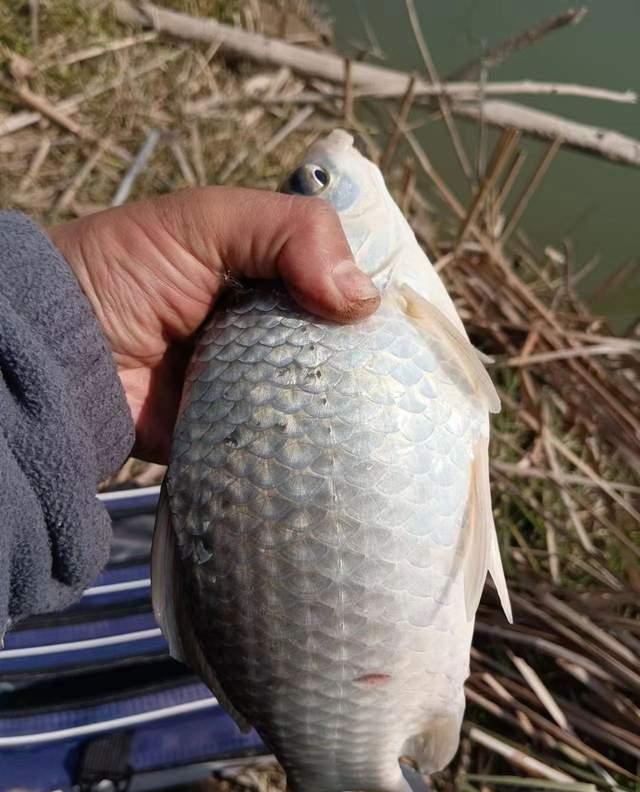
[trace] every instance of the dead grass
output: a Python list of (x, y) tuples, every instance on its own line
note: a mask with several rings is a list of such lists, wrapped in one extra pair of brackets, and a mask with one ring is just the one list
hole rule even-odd
[[(640, 590), (640, 342), (636, 336), (619, 337), (579, 299), (577, 286), (586, 263), (575, 261), (571, 250), (534, 250), (518, 226), (516, 212), (525, 212), (531, 189), (511, 175), (518, 158), (518, 135), (506, 133), (485, 159), (491, 165), (469, 189), (476, 198), (468, 206), (444, 183), (416, 139), (394, 120), (397, 105), (358, 99), (346, 112), (362, 147), (377, 159), (386, 148), (387, 178), (432, 260), (436, 261), (477, 346), (495, 359), (490, 369), (503, 397), (503, 411), (493, 423), (492, 466), (496, 518), (515, 607), (516, 626), (507, 628), (490, 593), (480, 609), (469, 686), (469, 710), (461, 749), (454, 764), (437, 782), (440, 789), (481, 790), (494, 789), (636, 789), (640, 744), (640, 626), (637, 603)], [(330, 97), (303, 117), (295, 95), (323, 89), (319, 82), (222, 56), (216, 46), (192, 45), (119, 24), (103, 4), (91, 10), (80, 0), (42, 0), (38, 44), (33, 46), (28, 2), (0, 5), (0, 205), (25, 210), (47, 225), (108, 206), (151, 130), (158, 129), (162, 137), (128, 197), (136, 198), (199, 183), (235, 183), (272, 189), (319, 132), (343, 123), (343, 100)], [(330, 29), (314, 20), (307, 2), (258, 3), (240, 0), (168, 0), (162, 5), (318, 46), (330, 41)], [(235, 781), (211, 785), (210, 789), (282, 789), (282, 778), (276, 772), (245, 772)], [(163, 473), (132, 462), (110, 485), (130, 480), (148, 484)], [(410, 109), (411, 96), (403, 107), (412, 122), (437, 108)], [(42, 118), (33, 120), (33, 95), (48, 108)], [(389, 134), (401, 145), (394, 157), (388, 144)], [(540, 165), (553, 167), (554, 146)], [(534, 772), (520, 753), (539, 761)]]

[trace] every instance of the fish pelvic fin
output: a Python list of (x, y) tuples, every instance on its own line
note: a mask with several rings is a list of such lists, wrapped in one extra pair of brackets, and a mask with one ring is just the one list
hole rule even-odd
[(509, 623), (513, 622), (511, 605), (498, 544), (497, 534), (494, 522), (489, 481), (488, 446), (488, 436), (480, 434), (474, 443), (468, 502), (461, 541), (464, 553), (462, 566), (464, 585), (465, 607), (468, 621), (473, 619), (477, 610), (488, 570), (494, 583), (504, 612)]
[(202, 680), (216, 697), (220, 704), (234, 720), (243, 733), (248, 733), (252, 727), (230, 701), (205, 656), (198, 638), (193, 629), (193, 623), (184, 582), (184, 573), (173, 527), (166, 484), (163, 482), (156, 518), (152, 547), (151, 570), (151, 585), (153, 612), (167, 642), (171, 656), (191, 668)]

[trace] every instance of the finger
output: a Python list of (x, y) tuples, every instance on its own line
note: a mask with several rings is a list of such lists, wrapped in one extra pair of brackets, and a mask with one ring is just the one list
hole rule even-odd
[(165, 214), (166, 221), (173, 223), (173, 232), (184, 237), (190, 252), (214, 269), (223, 267), (227, 273), (241, 277), (264, 279), (280, 278), (298, 302), (308, 310), (329, 319), (344, 322), (354, 321), (370, 315), (379, 305), (380, 296), (371, 279), (356, 266), (337, 214), (326, 201), (254, 190), (221, 187), (191, 190), (169, 197), (174, 200), (181, 196), (180, 229), (173, 213), (173, 221)]

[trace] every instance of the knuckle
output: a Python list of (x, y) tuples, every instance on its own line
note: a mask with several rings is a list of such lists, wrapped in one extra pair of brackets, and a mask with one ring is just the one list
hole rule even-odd
[(312, 228), (326, 229), (329, 228), (335, 229), (339, 226), (338, 217), (332, 205), (322, 198), (316, 197), (301, 197), (297, 209), (300, 219), (303, 224)]
[(300, 240), (304, 240), (306, 244), (318, 250), (330, 250), (347, 245), (338, 215), (332, 205), (324, 199), (316, 197), (301, 197), (295, 208), (296, 214), (295, 221), (292, 225), (295, 230), (295, 236)]

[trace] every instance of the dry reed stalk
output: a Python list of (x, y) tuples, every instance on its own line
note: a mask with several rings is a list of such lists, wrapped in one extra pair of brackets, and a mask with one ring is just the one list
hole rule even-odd
[[(560, 486), (559, 491), (560, 496), (565, 506), (571, 522), (574, 528), (582, 546), (589, 555), (596, 553), (595, 547), (588, 534), (585, 528), (582, 520), (568, 490), (564, 487)], [(558, 462), (556, 452), (549, 440), (548, 433), (545, 426), (542, 436), (543, 443), (552, 473), (557, 480), (562, 475), (560, 466)], [(547, 409), (547, 417), (550, 412)]]
[[(208, 19), (199, 19), (156, 6), (148, 2), (144, 3), (143, 10), (126, 0), (113, 0), (113, 7), (118, 19), (129, 24), (152, 27), (156, 30), (169, 33), (179, 38), (195, 41), (220, 41), (223, 50), (257, 62), (288, 67), (308, 77), (319, 77), (334, 83), (342, 83), (344, 74), (343, 58), (332, 53), (317, 51), (262, 36)], [(482, 113), (488, 124), (504, 127), (513, 125), (534, 136), (553, 139), (561, 137), (566, 145), (595, 152), (602, 156), (629, 164), (640, 165), (640, 142), (618, 133), (572, 122), (563, 118), (512, 103), (495, 101), (482, 103)], [(362, 63), (353, 63), (354, 86), (375, 86), (378, 91), (384, 86), (402, 91), (406, 83), (406, 75), (394, 70)], [(479, 111), (478, 105), (470, 102), (457, 102), (450, 105), (451, 113), (478, 119)], [(465, 174), (471, 172), (466, 156), (460, 146), (454, 143), (458, 156), (467, 163), (463, 168)], [(428, 83), (420, 80), (416, 86), (416, 94)], [(454, 129), (453, 122), (447, 128)]]
[(561, 441), (549, 430), (548, 436), (550, 441), (562, 455), (566, 457), (572, 464), (599, 485), (609, 496), (614, 501), (624, 509), (636, 522), (640, 522), (640, 514), (633, 506), (611, 487), (607, 481), (597, 474), (593, 468), (587, 463), (576, 455), (566, 444)]
[[(514, 96), (521, 95), (538, 96), (542, 95), (567, 96), (625, 104), (637, 104), (638, 94), (633, 90), (617, 91), (601, 88), (596, 86), (557, 82), (545, 82), (529, 80), (504, 81), (483, 82), (450, 82), (426, 85), (418, 84), (416, 92), (419, 99), (446, 97), (449, 101), (478, 103), (480, 107), (487, 97)], [(399, 94), (399, 86), (394, 84), (390, 86), (359, 88), (356, 92), (357, 97), (368, 96), (378, 98), (396, 98)]]
[[(638, 510), (640, 456), (635, 405), (640, 404), (639, 338), (618, 338), (572, 292), (595, 261), (576, 267), (570, 248), (540, 251), (516, 229), (500, 240), (500, 217), (521, 173), (522, 154), (505, 154), (502, 175), (473, 191), (481, 211), (458, 197), (424, 152), (415, 134), (405, 128), (401, 133), (414, 154), (415, 164), (444, 205), (435, 221), (431, 198), (411, 166), (388, 170), (388, 180), (433, 259), (448, 260), (442, 274), (475, 343), (498, 361), (491, 370), (502, 395), (503, 413), (495, 419), (491, 484), (516, 620), (514, 627), (505, 627), (491, 585), (478, 613), (469, 686), (468, 726), (498, 739), (501, 750), (518, 751), (576, 782), (529, 778), (530, 766), (512, 784), (508, 758), (465, 736), (460, 763), (433, 784), (440, 791), (457, 779), (462, 790), (495, 785), (576, 789), (608, 787), (607, 773), (614, 774), (618, 789), (631, 790), (640, 746), (640, 670), (637, 661), (640, 639), (637, 602)], [(142, 194), (184, 182), (215, 180), (233, 161), (243, 163), (255, 146), (271, 140), (270, 158), (233, 171), (236, 182), (271, 187), (292, 166), (308, 141), (345, 114), (345, 60), (336, 55), (341, 75), (329, 85), (305, 73), (256, 67), (254, 56), (244, 58), (238, 73), (226, 67), (224, 41), (180, 53), (154, 31), (144, 46), (118, 49), (128, 68), (118, 73), (116, 58), (103, 58), (101, 80), (69, 86), (66, 99), (55, 98), (46, 69), (37, 88), (65, 118), (124, 148), (138, 151), (159, 112), (171, 134), (169, 146), (154, 158), (155, 183), (144, 174), (135, 185)], [(0, 131), (13, 128), (9, 168), (2, 178), (15, 189), (25, 177), (23, 199), (48, 222), (62, 182), (70, 185), (88, 163), (74, 131), (51, 122), (41, 130), (33, 126), (42, 113), (12, 114), (0, 121)], [(80, 180), (68, 210), (86, 213), (106, 204), (121, 178), (121, 163), (105, 155), (87, 178)], [(168, 76), (144, 85), (150, 99), (121, 127), (100, 122), (92, 99), (103, 96), (112, 110), (139, 96), (139, 74), (154, 74), (161, 68)], [(370, 157), (377, 158), (384, 124), (353, 119), (353, 132)], [(283, 776), (272, 769), (245, 772), (235, 790), (262, 783), (265, 789), (284, 789)], [(156, 481), (163, 471), (132, 462), (110, 485)], [(360, 82), (361, 63), (352, 63), (352, 97), (375, 94), (376, 86)], [(413, 114), (422, 114), (431, 91), (448, 89), (416, 81), (415, 94), (425, 91), (423, 103), (413, 101)], [(528, 681), (509, 661), (509, 650), (534, 672)], [(282, 137), (299, 110), (310, 106), (316, 111)], [(384, 101), (367, 97), (367, 106), (386, 115)], [(262, 20), (252, 9), (248, 22), (258, 35)], [(60, 53), (61, 60), (82, 53), (77, 44)], [(406, 91), (407, 75), (393, 89), (397, 97)], [(555, 535), (555, 547), (544, 546), (549, 527)], [(485, 122), (492, 123), (491, 103), (484, 102)], [(92, 64), (81, 59), (75, 63), (79, 75)], [(476, 787), (465, 779), (473, 770), (479, 780)], [(486, 95), (503, 84), (482, 84)], [(214, 124), (203, 119), (206, 113), (215, 114)], [(563, 586), (552, 585), (559, 571)]]
[(610, 291), (615, 290), (619, 291), (625, 282), (630, 280), (640, 269), (640, 262), (636, 259), (631, 259), (608, 277), (590, 293), (589, 299), (595, 302), (602, 300)]
[(157, 40), (158, 36), (156, 32), (151, 31), (133, 36), (129, 36), (111, 41), (103, 45), (96, 45), (79, 50), (60, 59), (52, 60), (52, 65), (61, 66), (66, 66), (71, 65), (99, 57), (103, 55), (120, 51), (124, 49)]
[(562, 139), (567, 147), (595, 153), (613, 161), (638, 166), (640, 165), (640, 142), (625, 135), (609, 130), (572, 121), (550, 113), (509, 102), (494, 100), (483, 102), (481, 109), (477, 102), (456, 102), (451, 105), (453, 114), (476, 120), (482, 115), (487, 124), (500, 128), (512, 126), (520, 129), (533, 137), (545, 140)]
[(478, 121), (478, 127), (476, 151), (476, 165), (475, 182), (481, 181), (485, 173), (488, 142), (488, 130), (482, 110), (486, 95), (486, 89), (488, 78), (488, 70), (483, 65), (478, 82), (478, 94), (476, 100), (480, 104), (481, 112)]
[(495, 186), (508, 160), (514, 152), (521, 134), (515, 129), (507, 129), (503, 133), (495, 148), (493, 159), (475, 195), (472, 200), (455, 242), (453, 252), (454, 256), (458, 256), (465, 238), (471, 225), (475, 223), (484, 202)]
[[(580, 96), (585, 98), (602, 99), (619, 103), (633, 104), (637, 103), (637, 94), (631, 91), (619, 92), (606, 90), (588, 86), (582, 86), (559, 83), (541, 83), (533, 81), (520, 81), (511, 83), (494, 82), (483, 85), (483, 92), (490, 96), (513, 95), (547, 95)], [(302, 94), (294, 93), (271, 97), (224, 96), (219, 94), (185, 103), (185, 112), (192, 114), (201, 114), (224, 107), (231, 107), (253, 101), (260, 104), (279, 105), (295, 104), (302, 102), (322, 104), (329, 99), (345, 99), (345, 78), (341, 89), (324, 88), (321, 92), (309, 90)], [(479, 88), (475, 83), (428, 85), (418, 84), (416, 103), (423, 107), (425, 98), (443, 95), (453, 97), (462, 102), (478, 102), (482, 97)], [(347, 62), (351, 63), (351, 95), (353, 99), (401, 99), (406, 91), (396, 84), (389, 88), (372, 86), (368, 87), (353, 87), (353, 59), (345, 58), (345, 72)], [(216, 42), (216, 48), (220, 45)]]
[(527, 775), (562, 782), (574, 782), (575, 780), (572, 776), (551, 767), (533, 757), (529, 754), (514, 747), (499, 739), (473, 726), (467, 731), (471, 740), (480, 744), (503, 757), (518, 768), (523, 770)]
[[(225, 183), (250, 157), (251, 151), (248, 146), (244, 146), (228, 161), (218, 176), (219, 183)], [(266, 101), (276, 97), (288, 81), (290, 74), (289, 69), (283, 67), (274, 75), (267, 78), (265, 96)], [(245, 116), (244, 131), (246, 132), (251, 128), (256, 126), (265, 116), (265, 109), (258, 106), (247, 121)], [(310, 114), (306, 108), (312, 106), (308, 102), (306, 107), (298, 111), (298, 117), (302, 117), (303, 122)], [(264, 148), (253, 158), (253, 167), (263, 160)], [(285, 138), (290, 132), (285, 130)], [(296, 126), (290, 131), (295, 131)], [(255, 92), (251, 91), (250, 96)]]
[(529, 182), (526, 186), (518, 199), (511, 216), (507, 222), (500, 239), (503, 243), (508, 240), (515, 229), (533, 195), (539, 186), (552, 161), (558, 152), (562, 144), (562, 139), (556, 139), (550, 145), (536, 168)]
[[(452, 115), (448, 98), (445, 94), (438, 94), (437, 103), (446, 125), (457, 157), (465, 177), (470, 181), (473, 176), (473, 171), (458, 130)], [(440, 84), (438, 74), (422, 31), (416, 10), (414, 0), (405, 0), (407, 12), (412, 30), (431, 83), (437, 88)]]
[[(147, 75), (161, 69), (182, 56), (182, 51), (169, 51), (151, 59), (139, 68), (119, 74), (113, 79), (108, 81), (98, 80), (95, 85), (84, 87), (77, 93), (66, 99), (59, 102), (54, 106), (54, 110), (63, 115), (71, 114), (83, 104), (106, 93), (120, 89), (124, 84), (136, 82)], [(13, 134), (37, 123), (43, 120), (48, 114), (39, 111), (33, 112), (26, 112), (20, 111), (9, 116), (0, 122), (0, 137)]]
[(577, 25), (583, 20), (589, 10), (585, 5), (576, 9), (571, 9), (548, 18), (501, 42), (483, 54), (481, 58), (472, 60), (448, 75), (447, 80), (452, 81), (471, 79), (476, 76), (483, 65), (487, 68), (495, 68), (511, 57), (516, 52), (524, 48), (532, 46), (550, 33), (570, 25)]
[(184, 148), (179, 140), (175, 139), (170, 142), (169, 146), (171, 151), (174, 156), (180, 170), (182, 177), (188, 186), (195, 186), (197, 182), (195, 174), (187, 158)]
[(541, 679), (535, 671), (523, 658), (519, 657), (511, 652), (509, 652), (510, 658), (539, 699), (545, 708), (559, 727), (565, 731), (570, 732), (570, 725), (565, 715)]
[(99, 143), (95, 149), (85, 161), (73, 178), (71, 182), (61, 195), (54, 207), (54, 212), (63, 212), (72, 205), (78, 192), (84, 184), (102, 157), (106, 149), (109, 147), (110, 141), (107, 138)]
[(190, 140), (192, 157), (198, 185), (202, 186), (206, 185), (207, 181), (200, 130), (197, 120), (194, 120), (190, 126)]
[(34, 50), (38, 48), (40, 35), (39, 34), (40, 25), (39, 21), (40, 17), (40, 0), (29, 0), (30, 20), (31, 44)]
[(261, 149), (257, 156), (251, 162), (251, 166), (255, 168), (258, 163), (280, 145), (308, 119), (313, 113), (315, 108), (311, 105), (307, 105), (298, 111), (281, 127), (273, 134)]
[(636, 655), (621, 644), (604, 630), (596, 625), (586, 616), (575, 611), (569, 606), (547, 592), (543, 598), (543, 602), (549, 609), (586, 633), (604, 646), (610, 651), (622, 658), (628, 664), (640, 669), (640, 663)]
[(23, 193), (27, 188), (36, 178), (50, 151), (52, 143), (50, 137), (43, 135), (40, 141), (32, 159), (24, 176), (18, 184), (18, 192)]
[(381, 157), (379, 164), (380, 169), (384, 175), (387, 173), (404, 129), (413, 102), (416, 80), (415, 76), (412, 75), (409, 79), (398, 113), (394, 120), (394, 124)]
[[(148, 133), (146, 139), (131, 163), (117, 189), (111, 202), (111, 206), (120, 206), (128, 200), (135, 181), (145, 168), (153, 154), (154, 151), (161, 138), (160, 130), (152, 129)], [(108, 149), (108, 143), (104, 146)]]
[[(572, 782), (561, 782), (525, 779), (520, 777), (509, 775), (483, 774), (470, 773), (465, 777), (471, 781), (477, 781), (482, 782), (500, 787), (531, 789), (537, 792), (549, 791), (550, 792), (597, 792), (597, 788), (595, 784), (590, 783)], [(493, 787), (487, 786), (482, 786), (483, 792), (492, 792)], [(467, 784), (466, 792), (475, 788)]]
[(353, 108), (354, 101), (353, 96), (352, 61), (350, 58), (345, 58), (344, 62), (345, 66), (344, 81), (344, 100), (343, 117), (345, 128), (350, 129), (353, 125), (353, 117), (354, 113)]
[(415, 185), (415, 168), (412, 160), (408, 160), (404, 163), (402, 182), (400, 190), (400, 198), (399, 205), (403, 214), (408, 217), (411, 211), (411, 207)]
[(633, 355), (637, 355), (637, 346), (632, 342), (626, 347), (618, 343), (608, 344), (594, 344), (563, 349), (557, 349), (526, 356), (523, 351), (520, 355), (508, 359), (498, 365), (510, 367), (521, 367), (548, 363), (552, 361), (566, 360), (578, 357)]
[[(604, 732), (596, 716), (590, 713), (586, 718), (580, 716), (568, 702), (563, 702), (563, 708), (571, 717), (569, 730), (559, 726), (536, 711), (533, 706), (538, 700), (536, 696), (529, 697), (527, 691), (507, 677), (502, 677), (503, 684), (511, 691), (516, 691), (521, 698), (514, 700), (518, 712), (526, 716), (539, 732), (555, 742), (554, 748), (561, 748), (564, 753), (569, 755), (574, 763), (582, 765), (589, 761), (597, 764), (598, 768), (617, 773), (628, 779), (633, 779), (633, 773), (609, 758), (603, 753), (591, 747), (583, 740), (573, 734), (575, 724), (581, 732), (591, 734), (595, 733), (605, 744), (619, 748), (628, 755), (633, 756), (634, 751), (628, 742), (628, 731), (621, 737)], [(550, 756), (550, 762), (555, 763)]]
[(462, 204), (456, 197), (435, 168), (415, 136), (411, 131), (405, 129), (404, 136), (410, 146), (417, 161), (425, 174), (434, 184), (447, 205), (460, 220), (464, 219), (466, 212)]
[[(25, 85), (16, 85), (13, 90), (18, 98), (27, 105), (31, 107), (45, 117), (84, 141), (95, 143), (99, 143), (99, 137), (94, 131), (84, 127), (69, 117), (65, 112), (58, 109), (45, 97), (35, 93)], [(110, 143), (110, 151), (125, 161), (130, 161), (130, 155), (123, 147)]]
[(526, 151), (517, 151), (507, 170), (507, 174), (505, 179), (497, 194), (495, 201), (495, 211), (499, 213), (509, 195), (527, 157)]

